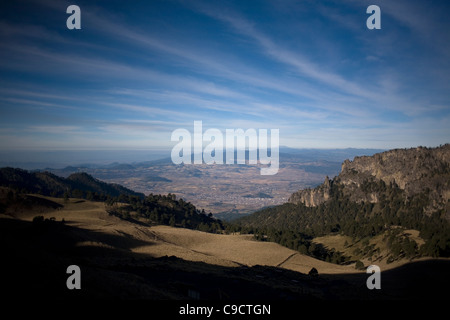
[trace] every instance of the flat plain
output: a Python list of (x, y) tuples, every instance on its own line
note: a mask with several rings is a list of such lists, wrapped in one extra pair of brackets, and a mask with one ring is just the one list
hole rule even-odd
[(243, 214), (248, 214), (265, 207), (277, 205), (287, 202), (290, 195), (297, 190), (309, 187), (313, 187), (323, 182), (326, 176), (332, 177), (338, 174), (342, 163), (335, 161), (316, 159), (309, 157), (280, 154), (280, 167), (276, 175), (260, 175), (260, 165), (242, 165), (232, 164), (198, 165), (190, 164), (175, 165), (168, 159), (130, 164), (121, 164), (117, 163), (104, 166), (73, 166), (62, 169), (49, 169), (52, 173), (65, 177), (72, 173), (79, 172), (85, 172), (105, 182), (119, 184), (132, 190), (146, 194), (166, 194), (171, 193), (192, 203), (198, 208), (212, 213), (217, 217), (223, 219), (235, 218)]

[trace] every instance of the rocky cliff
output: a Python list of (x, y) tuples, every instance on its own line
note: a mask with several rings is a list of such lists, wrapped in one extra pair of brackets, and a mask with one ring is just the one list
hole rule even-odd
[(288, 202), (295, 203), (302, 203), (309, 207), (315, 207), (327, 201), (330, 197), (332, 190), (331, 186), (337, 183), (345, 194), (349, 195), (352, 201), (377, 203), (381, 194), (386, 185), (397, 187), (404, 191), (405, 199), (420, 195), (426, 198), (426, 204), (424, 208), (424, 213), (431, 213), (437, 210), (444, 210), (446, 217), (450, 219), (450, 143), (436, 148), (430, 148), (420, 147), (408, 149), (396, 149), (369, 156), (355, 157), (353, 161), (347, 160), (343, 162), (341, 172), (338, 176), (331, 180), (327, 177), (324, 183), (313, 189), (300, 190), (291, 195)]
[(329, 179), (327, 175), (324, 183), (313, 189), (307, 188), (309, 189), (300, 190), (296, 192), (291, 195), (288, 201), (291, 203), (302, 203), (309, 207), (314, 207), (326, 201), (330, 198), (331, 192), (331, 186), (334, 181)]

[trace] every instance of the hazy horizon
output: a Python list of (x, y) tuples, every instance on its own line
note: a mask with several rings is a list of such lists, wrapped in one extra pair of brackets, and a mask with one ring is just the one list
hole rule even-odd
[[(28, 150), (0, 151), (0, 167), (16, 167), (29, 170), (50, 168), (55, 169), (60, 169), (69, 166), (83, 166), (108, 165), (113, 163), (130, 164), (163, 159), (170, 159), (170, 155), (171, 149), (167, 148), (165, 149), (143, 150)], [(308, 155), (311, 159), (320, 160), (326, 159), (341, 162), (346, 159), (362, 155), (371, 155), (375, 153), (385, 151), (385, 149), (361, 148), (292, 148), (284, 146), (280, 146), (280, 154)]]

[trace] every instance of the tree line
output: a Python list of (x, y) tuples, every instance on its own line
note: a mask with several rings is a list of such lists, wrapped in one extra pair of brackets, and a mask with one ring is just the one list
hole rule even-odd
[[(63, 198), (67, 201), (71, 198), (78, 198), (105, 203), (105, 208), (111, 215), (115, 215), (123, 219), (139, 221), (143, 220), (151, 224), (160, 224), (193, 229), (209, 232), (219, 232), (225, 228), (220, 220), (213, 218), (212, 214), (196, 208), (192, 203), (176, 198), (175, 194), (161, 195), (150, 194), (146, 196), (117, 184), (103, 182), (86, 173), (75, 173), (66, 178), (60, 177), (48, 172), (33, 172), (16, 168), (0, 168), (0, 185), (11, 189), (11, 195), (33, 193), (47, 196)], [(5, 206), (0, 203), (0, 211), (6, 210)]]
[(175, 227), (180, 227), (214, 233), (221, 232), (224, 228), (222, 221), (214, 218), (212, 213), (206, 213), (204, 209), (200, 210), (196, 208), (193, 204), (182, 199), (177, 199), (175, 194), (170, 193), (167, 195), (160, 195), (150, 194), (143, 198), (136, 196), (127, 195), (122, 195), (118, 197), (109, 197), (105, 202), (105, 206), (108, 213), (119, 217), (126, 220), (143, 220), (152, 225), (158, 224), (167, 225)]
[[(303, 204), (286, 203), (278, 206), (264, 209), (234, 222), (230, 230), (255, 233), (257, 239), (273, 241), (302, 252), (312, 253), (310, 247), (311, 238), (332, 234), (340, 234), (350, 236), (355, 241), (387, 233), (389, 238), (387, 243), (393, 258), (414, 256), (419, 255), (437, 257), (450, 257), (450, 223), (444, 218), (445, 210), (439, 210), (430, 215), (424, 214), (424, 208), (430, 205), (426, 190), (411, 197), (406, 197), (405, 192), (394, 183), (387, 184), (381, 180), (367, 179), (360, 188), (365, 192), (377, 192), (379, 200), (377, 203), (351, 201), (349, 195), (345, 193), (344, 187), (338, 183), (332, 184), (329, 201), (315, 207), (308, 207)], [(412, 229), (420, 231), (420, 236), (426, 243), (419, 247), (414, 240), (401, 237), (393, 231), (398, 226), (399, 230)]]

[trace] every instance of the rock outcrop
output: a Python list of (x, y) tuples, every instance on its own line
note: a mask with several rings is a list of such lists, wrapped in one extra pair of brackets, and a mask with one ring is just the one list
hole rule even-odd
[(294, 203), (302, 203), (309, 207), (314, 207), (326, 201), (330, 198), (331, 192), (331, 186), (333, 182), (327, 176), (324, 183), (313, 189), (308, 188), (308, 189), (301, 190), (292, 194), (290, 198), (289, 197), (289, 202)]
[[(444, 208), (450, 218), (450, 143), (436, 148), (430, 148), (420, 147), (408, 149), (396, 149), (369, 156), (355, 157), (353, 161), (345, 160), (342, 165), (341, 173), (332, 180), (326, 178), (324, 183), (315, 188), (300, 190), (291, 195), (288, 202), (295, 203), (302, 203), (310, 207), (319, 205), (325, 202), (330, 198), (331, 186), (335, 184), (340, 186), (345, 194), (349, 195), (352, 201), (377, 203), (382, 185), (396, 186), (404, 191), (405, 197), (409, 198), (418, 194), (422, 194), (427, 197), (427, 206), (423, 208), (425, 213), (430, 213)], [(371, 184), (379, 187), (370, 187)]]

